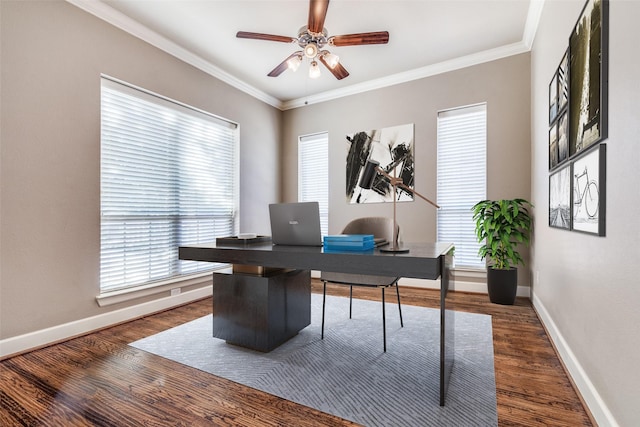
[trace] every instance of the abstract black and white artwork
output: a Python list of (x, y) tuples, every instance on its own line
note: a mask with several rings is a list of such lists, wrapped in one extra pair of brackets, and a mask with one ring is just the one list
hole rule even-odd
[(606, 144), (601, 144), (577, 159), (573, 163), (572, 175), (573, 185), (572, 213), (573, 229), (601, 236), (605, 236), (605, 202)]
[(607, 82), (608, 34), (608, 0), (588, 0), (569, 39), (569, 50), (570, 54), (569, 63), (569, 115), (570, 155), (572, 156), (607, 137), (607, 114), (608, 92)]
[(562, 112), (567, 105), (569, 88), (568, 86), (569, 70), (568, 49), (564, 55), (558, 68), (557, 73), (558, 95), (558, 111)]
[(569, 51), (567, 50), (555, 72), (549, 86), (549, 118), (550, 122), (549, 137), (549, 169), (554, 170), (570, 158), (569, 148), (568, 119), (567, 106), (568, 108), (569, 82)]
[[(350, 204), (388, 202), (393, 202), (393, 188), (387, 179), (380, 175), (377, 176), (371, 189), (363, 189), (358, 186), (361, 174), (368, 159), (376, 160), (380, 163), (380, 167), (392, 176), (396, 176), (402, 178), (404, 184), (413, 190), (415, 177), (414, 164), (414, 124), (406, 124), (397, 126), (358, 132), (346, 135), (348, 150), (346, 162), (346, 199)], [(396, 201), (413, 201), (413, 195), (408, 192), (398, 188), (396, 194)]]
[(559, 228), (570, 230), (571, 228), (571, 176), (570, 178), (571, 166), (568, 164), (551, 175), (549, 182), (549, 226)]

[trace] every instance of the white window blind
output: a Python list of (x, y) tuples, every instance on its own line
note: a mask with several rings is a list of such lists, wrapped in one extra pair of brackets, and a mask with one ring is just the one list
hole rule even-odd
[(437, 212), (437, 227), (438, 241), (451, 242), (455, 244), (455, 263), (457, 267), (485, 268), (485, 264), (478, 255), (479, 244), (476, 240), (475, 228), (471, 209), (474, 204), (486, 198), (486, 103), (439, 112), (437, 122), (437, 202), (441, 207)]
[(327, 132), (303, 136), (299, 137), (298, 152), (298, 200), (302, 202), (315, 201), (319, 202), (321, 227), (321, 231), (323, 235), (328, 235), (328, 184), (328, 135)]
[(178, 246), (213, 241), (218, 236), (233, 235), (236, 230), (237, 200), (237, 126), (209, 114), (159, 96), (104, 78), (101, 85), (101, 241), (100, 282), (101, 292), (140, 285), (216, 268), (213, 264), (178, 260)]

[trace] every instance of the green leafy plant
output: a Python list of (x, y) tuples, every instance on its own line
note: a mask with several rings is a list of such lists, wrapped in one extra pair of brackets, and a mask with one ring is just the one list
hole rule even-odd
[(478, 252), (482, 259), (488, 258), (491, 266), (496, 269), (508, 269), (519, 264), (525, 264), (517, 249), (518, 244), (528, 245), (532, 226), (532, 220), (528, 208), (534, 206), (524, 199), (514, 199), (512, 200), (482, 200), (472, 207), (473, 217), (476, 224), (475, 230), (478, 242), (483, 243)]

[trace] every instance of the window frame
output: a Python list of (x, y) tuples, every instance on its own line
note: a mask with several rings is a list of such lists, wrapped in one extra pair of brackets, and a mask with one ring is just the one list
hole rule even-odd
[[(329, 228), (329, 191), (330, 185), (329, 162), (329, 135), (327, 131), (298, 136), (298, 193), (297, 198), (299, 202), (314, 201), (318, 201), (320, 206), (320, 213), (321, 229), (322, 235), (327, 235)], [(306, 168), (303, 163), (305, 160), (302, 154), (302, 145), (306, 143), (313, 143), (319, 141), (325, 144), (326, 155), (325, 180), (326, 184), (324, 197), (326, 201), (307, 199), (304, 197), (303, 190), (305, 187), (302, 183), (303, 175), (301, 171)]]
[[(486, 271), (486, 264), (476, 253), (481, 244), (475, 239), (475, 224), (472, 219), (471, 206), (487, 197), (487, 187), (488, 177), (487, 160), (488, 138), (488, 107), (487, 102), (475, 104), (438, 111), (436, 128), (437, 134), (437, 158), (438, 204), (442, 207), (438, 211), (436, 218), (436, 232), (439, 241), (444, 231), (441, 226), (445, 220), (444, 214), (468, 216), (469, 223), (465, 224), (465, 238), (462, 244), (456, 245), (456, 270), (473, 272), (475, 271), (482, 272)], [(484, 175), (483, 180), (478, 187), (482, 187), (483, 193), (474, 195), (471, 202), (457, 201), (462, 207), (446, 209), (449, 202), (441, 199), (448, 196), (443, 190), (443, 172), (442, 165), (447, 163), (442, 159), (442, 137), (441, 120), (463, 115), (465, 110), (467, 115), (479, 113), (484, 113), (483, 148), (475, 147), (474, 155), (469, 156), (475, 158), (481, 152), (483, 159)], [(477, 251), (474, 255), (476, 262), (467, 262), (473, 250)], [(457, 150), (470, 153), (470, 146)], [(465, 249), (464, 256), (460, 256), (460, 248), (463, 244)], [(457, 166), (459, 171), (463, 170), (459, 162)], [(441, 238), (448, 241), (449, 237), (445, 236)]]
[[(201, 263), (203, 267), (198, 267), (197, 271), (179, 273), (184, 269), (178, 265), (188, 262), (176, 260), (177, 274), (133, 284), (126, 284), (107, 287), (103, 286), (103, 209), (103, 137), (103, 86), (160, 107), (159, 112), (166, 108), (176, 111), (184, 117), (191, 116), (207, 122), (220, 125), (226, 128), (233, 148), (229, 154), (232, 171), (230, 176), (232, 192), (231, 199), (231, 215), (228, 217), (231, 221), (232, 234), (237, 234), (239, 227), (239, 172), (240, 126), (236, 123), (208, 112), (103, 74), (101, 78), (101, 120), (100, 143), (100, 161), (101, 165), (100, 180), (101, 191), (100, 202), (100, 237), (101, 241), (100, 260), (99, 294), (97, 298), (100, 305), (106, 305), (127, 299), (126, 294), (135, 294), (134, 298), (155, 293), (182, 286), (189, 286), (209, 280), (211, 271), (227, 267), (227, 265), (218, 265), (207, 263)], [(181, 214), (175, 217), (176, 227), (180, 228), (180, 221), (190, 216)], [(177, 154), (171, 161), (177, 164), (185, 158)], [(180, 238), (174, 233), (170, 233), (177, 246), (181, 243)], [(180, 182), (182, 176), (176, 180)], [(173, 208), (181, 211), (178, 207)]]

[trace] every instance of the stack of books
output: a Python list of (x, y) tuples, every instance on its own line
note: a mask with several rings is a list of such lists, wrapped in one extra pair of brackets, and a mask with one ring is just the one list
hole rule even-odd
[(376, 245), (373, 235), (355, 234), (344, 234), (340, 235), (332, 235), (324, 236), (323, 243), (325, 251), (364, 251), (373, 249)]

